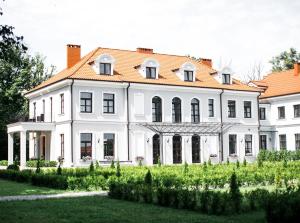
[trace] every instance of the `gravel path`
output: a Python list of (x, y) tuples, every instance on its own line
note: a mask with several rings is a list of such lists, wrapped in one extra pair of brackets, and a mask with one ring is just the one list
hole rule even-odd
[(26, 200), (35, 200), (44, 199), (63, 198), (77, 197), (92, 196), (107, 196), (107, 192), (105, 191), (95, 191), (93, 192), (68, 192), (60, 194), (56, 194), (40, 195), (26, 195), (8, 196), (1, 196), (0, 198), (0, 202), (3, 201), (7, 201)]

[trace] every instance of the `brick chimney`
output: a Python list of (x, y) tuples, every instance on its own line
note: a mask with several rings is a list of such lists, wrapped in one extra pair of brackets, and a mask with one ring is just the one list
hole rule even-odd
[(296, 62), (294, 65), (294, 74), (295, 76), (299, 76), (300, 72), (300, 62)]
[(67, 68), (69, 68), (75, 65), (81, 58), (81, 47), (80, 45), (68, 44), (67, 47)]
[(202, 58), (199, 59), (201, 63), (206, 65), (210, 67), (211, 69), (212, 67), (212, 59)]
[(147, 48), (138, 48), (137, 47), (136, 52), (141, 53), (149, 54), (153, 54), (153, 49)]

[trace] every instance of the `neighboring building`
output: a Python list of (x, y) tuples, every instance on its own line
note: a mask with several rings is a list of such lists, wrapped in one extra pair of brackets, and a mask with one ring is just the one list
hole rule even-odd
[(260, 149), (277, 150), (296, 150), (300, 149), (300, 63), (294, 64), (294, 69), (280, 72), (275, 72), (268, 75), (261, 81), (251, 81), (250, 86), (261, 88), (262, 92), (260, 98), (260, 103), (259, 107), (260, 117)]
[[(212, 68), (211, 60), (207, 59), (195, 60), (189, 57), (154, 53), (152, 49), (139, 48), (135, 51), (103, 48), (97, 48), (82, 58), (80, 56), (80, 45), (67, 45), (67, 68), (27, 93), (26, 96), (29, 100), (29, 122), (20, 122), (8, 125), (9, 141), (9, 163), (13, 162), (13, 133), (20, 133), (20, 156), (21, 166), (25, 165), (26, 159), (40, 157), (50, 160), (57, 160), (60, 156), (64, 158), (64, 166), (78, 166), (87, 165), (89, 160), (97, 160), (101, 163), (108, 163), (112, 159), (122, 162), (136, 164), (140, 160), (147, 165), (151, 165), (160, 159), (163, 164), (184, 163), (199, 163), (211, 159), (215, 162), (230, 160), (243, 160), (245, 156), (249, 160), (254, 159), (258, 152), (259, 142), (258, 98), (260, 91), (256, 88), (250, 87), (232, 78), (232, 72), (228, 67), (218, 72)], [(26, 140), (27, 136), (29, 140), (29, 153), (26, 157)]]

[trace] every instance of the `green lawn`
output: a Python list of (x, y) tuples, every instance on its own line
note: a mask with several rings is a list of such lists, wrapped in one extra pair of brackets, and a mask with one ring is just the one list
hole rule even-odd
[(59, 190), (43, 187), (37, 187), (29, 184), (23, 183), (19, 183), (11, 181), (8, 181), (0, 179), (0, 196), (4, 196), (21, 195), (43, 194), (53, 194), (65, 192), (66, 191), (60, 190)]
[(52, 223), (69, 222), (75, 223), (78, 222), (92, 222), (99, 223), (101, 222), (112, 223), (116, 222), (129, 223), (137, 222), (142, 223), (152, 222), (151, 223), (171, 223), (188, 222), (186, 223), (215, 222), (241, 222), (245, 223), (256, 222), (254, 223), (264, 222), (264, 216), (263, 212), (255, 212), (247, 214), (230, 216), (212, 216), (200, 214), (195, 212), (162, 207), (149, 204), (138, 203), (116, 200), (105, 197), (82, 197), (80, 198), (74, 198), (54, 199), (30, 201), (20, 201), (0, 202), (1, 217), (0, 222), (25, 223), (29, 222), (34, 223), (42, 223), (54, 222)]

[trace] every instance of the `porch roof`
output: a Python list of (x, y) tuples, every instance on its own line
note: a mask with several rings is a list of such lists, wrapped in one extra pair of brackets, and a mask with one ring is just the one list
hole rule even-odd
[(50, 122), (18, 122), (14, 123), (7, 125), (7, 133), (21, 132), (24, 131), (51, 131), (55, 129), (55, 124)]
[(159, 134), (170, 135), (176, 134), (187, 135), (191, 135), (195, 134), (202, 135), (217, 135), (222, 132), (221, 131), (225, 132), (233, 126), (240, 124), (238, 123), (229, 123), (211, 122), (189, 123), (186, 122), (182, 123), (158, 123), (148, 122), (146, 123), (139, 123), (138, 125), (145, 127)]

